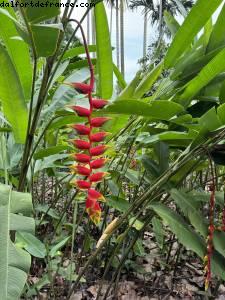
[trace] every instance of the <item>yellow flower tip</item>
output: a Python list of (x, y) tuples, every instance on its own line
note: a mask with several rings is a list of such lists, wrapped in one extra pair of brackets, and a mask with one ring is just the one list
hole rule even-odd
[(205, 291), (207, 291), (209, 287), (209, 280), (207, 278), (205, 281)]
[(208, 260), (208, 255), (205, 255), (203, 259), (203, 261), (205, 264)]
[(99, 197), (98, 201), (102, 202), (106, 202), (106, 200), (104, 196), (102, 195), (103, 196)]
[(63, 85), (67, 85), (68, 86), (73, 87), (72, 83), (66, 82), (62, 82)]

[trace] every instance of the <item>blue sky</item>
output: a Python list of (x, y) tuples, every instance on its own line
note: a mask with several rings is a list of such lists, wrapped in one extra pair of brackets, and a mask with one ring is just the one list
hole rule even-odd
[[(125, 73), (126, 81), (128, 82), (132, 79), (139, 68), (137, 61), (142, 57), (143, 49), (143, 24), (144, 18), (142, 13), (142, 9), (140, 9), (133, 11), (126, 9), (124, 15), (124, 25), (125, 55)], [(149, 20), (148, 23), (148, 27), (147, 31), (148, 41), (148, 45), (154, 40), (155, 36), (155, 31)], [(112, 42), (112, 46), (116, 47), (116, 39), (115, 8), (113, 11), (113, 19)], [(85, 12), (85, 8), (74, 9), (73, 17), (79, 19), (80, 19), (84, 12)], [(105, 5), (108, 17), (108, 22), (110, 22), (110, 10), (109, 6)], [(215, 13), (213, 19), (215, 21), (220, 11), (222, 3), (220, 7)], [(182, 18), (181, 15), (178, 19), (179, 23), (182, 23)], [(116, 51), (114, 51), (114, 61), (116, 64), (116, 56), (115, 58)], [(85, 31), (86, 29), (86, 21), (83, 24)], [(81, 3), (87, 0), (79, 0)]]
[[(124, 15), (124, 24), (125, 56), (125, 66), (126, 80), (129, 82), (134, 76), (136, 72), (139, 68), (137, 61), (142, 57), (143, 49), (142, 47), (143, 43), (143, 23), (144, 19), (142, 14), (141, 9), (133, 11), (126, 9)], [(115, 8), (113, 11), (113, 19), (112, 42), (112, 46), (116, 47), (116, 35), (115, 12)], [(80, 8), (74, 11), (73, 17), (79, 19), (85, 11), (85, 8)], [(154, 32), (151, 25), (149, 21), (148, 32), (148, 40), (151, 40), (154, 34)], [(108, 23), (110, 19), (110, 9), (106, 4), (106, 9), (108, 17)], [(115, 58), (116, 51), (114, 51), (114, 62), (116, 62), (116, 56)], [(86, 31), (86, 24), (87, 23), (83, 22), (84, 28)]]

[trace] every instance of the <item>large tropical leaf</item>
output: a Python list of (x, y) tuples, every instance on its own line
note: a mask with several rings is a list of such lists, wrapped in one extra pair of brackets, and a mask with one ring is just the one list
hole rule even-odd
[(177, 114), (183, 111), (183, 110), (182, 106), (177, 104), (173, 102), (160, 100), (158, 101), (153, 101), (149, 104), (146, 103), (139, 100), (122, 100), (114, 102), (112, 105), (107, 106), (104, 110), (101, 111), (102, 114), (108, 113), (112, 113), (130, 115), (137, 115), (147, 117), (151, 117), (155, 119), (168, 120)]
[(27, 19), (30, 23), (39, 23), (46, 20), (53, 18), (60, 14), (60, 1), (58, 0), (53, 0), (50, 4), (48, 0), (42, 0), (41, 4), (38, 0), (32, 0), (33, 4), (33, 5), (27, 1), (25, 0), (20, 1), (23, 3), (28, 3), (31, 5), (26, 5), (23, 9)]
[(190, 222), (201, 235), (205, 238), (206, 238), (208, 231), (207, 224), (204, 218), (204, 216), (200, 213), (198, 209), (199, 203), (195, 201), (192, 197), (184, 192), (180, 191), (176, 189), (172, 189), (170, 192), (171, 196), (184, 214), (190, 221)]
[(1, 67), (0, 78), (0, 100), (2, 104), (5, 116), (12, 126), (16, 142), (19, 143), (24, 143), (26, 135), (27, 123), (27, 110), (24, 96), (20, 80), (13, 64), (5, 48), (0, 44), (0, 63)]
[(209, 41), (207, 48), (207, 52), (209, 52), (221, 46), (225, 45), (225, 34), (224, 36), (225, 31), (224, 27), (225, 9), (225, 4), (224, 4), (219, 16), (213, 28)]
[[(20, 228), (24, 220), (23, 231), (31, 232), (34, 233), (34, 221), (32, 218), (28, 217), (32, 212), (31, 196), (27, 194), (13, 192), (9, 186), (0, 185), (0, 192), (1, 196), (0, 201), (0, 300), (12, 300), (19, 299), (27, 278), (27, 272), (29, 271), (31, 259), (29, 254), (15, 245), (13, 243), (10, 238), (10, 230), (16, 230)], [(17, 207), (14, 211), (13, 206), (17, 203)], [(24, 218), (23, 215), (29, 215)], [(19, 213), (19, 215), (13, 213)]]
[(112, 50), (109, 30), (108, 25), (107, 17), (104, 4), (101, 2), (96, 5), (94, 9), (95, 21), (96, 34), (97, 54), (97, 65), (99, 77), (99, 83), (98, 85), (99, 89), (99, 93), (101, 97), (107, 99), (111, 98), (113, 90), (113, 71), (112, 54)]
[[(171, 45), (168, 50), (167, 54), (165, 58), (165, 66), (168, 68), (174, 66), (177, 60), (180, 56), (187, 48), (190, 45), (194, 38), (201, 29), (212, 15), (213, 13), (222, 2), (222, 0), (213, 0), (215, 1), (207, 0), (198, 0), (191, 10), (184, 22), (177, 32), (177, 33)], [(201, 17), (198, 16), (201, 11)]]
[(188, 83), (184, 91), (180, 97), (179, 96), (179, 101), (181, 101), (184, 105), (188, 105), (193, 97), (214, 78), (223, 71), (225, 70), (225, 49), (223, 49), (204, 67), (202, 69), (197, 76)]
[[(30, 97), (32, 78), (32, 68), (30, 58), (29, 48), (26, 44), (21, 38), (17, 37), (18, 35), (14, 22), (10, 18), (3, 14), (1, 14), (0, 21), (0, 37), (2, 40), (14, 65), (20, 80), (26, 100), (28, 100)], [(4, 9), (15, 18), (15, 13), (11, 7)], [(0, 0), (0, 3), (7, 2), (7, 0)]]
[(153, 85), (160, 75), (163, 69), (163, 63), (160, 63), (152, 70), (148, 72), (148, 73), (142, 80), (135, 90), (133, 97), (135, 98), (139, 98), (143, 96), (144, 94), (150, 90)]
[(194, 232), (182, 218), (182, 217), (166, 206), (161, 204), (153, 204), (155, 205), (151, 205), (151, 207), (169, 226), (171, 230), (177, 237), (180, 242), (187, 248), (193, 251), (198, 254), (201, 258), (203, 258), (205, 254), (205, 246), (203, 241), (198, 234)]

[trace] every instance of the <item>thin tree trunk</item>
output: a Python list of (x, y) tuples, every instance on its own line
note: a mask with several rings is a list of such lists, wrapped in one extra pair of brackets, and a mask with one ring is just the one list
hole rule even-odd
[(119, 36), (119, 10), (118, 1), (120, 0), (116, 0), (116, 45), (117, 61), (117, 66), (120, 70), (120, 51)]
[(159, 13), (159, 38), (157, 48), (160, 46), (162, 38), (162, 34), (163, 26), (162, 27), (163, 23), (162, 25), (163, 19), (163, 0), (160, 0)]
[(125, 0), (121, 0), (120, 3), (120, 50), (121, 66), (121, 72), (123, 76), (125, 75), (125, 71), (124, 58), (124, 5), (123, 1)]
[(147, 19), (147, 8), (145, 8), (144, 11), (144, 21), (143, 36), (143, 57), (146, 57), (147, 51), (147, 22), (148, 24)]

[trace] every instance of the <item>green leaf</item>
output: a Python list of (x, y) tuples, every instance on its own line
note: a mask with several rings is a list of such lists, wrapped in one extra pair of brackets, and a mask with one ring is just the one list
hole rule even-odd
[(225, 38), (224, 34), (225, 32), (224, 27), (225, 9), (225, 4), (224, 4), (220, 13), (214, 26), (211, 34), (210, 37), (206, 52), (209, 52), (221, 46), (225, 45)]
[(57, 154), (63, 151), (73, 149), (69, 146), (59, 145), (57, 146), (55, 146), (40, 150), (39, 151), (35, 153), (34, 158), (36, 160), (41, 159), (45, 157), (47, 157), (51, 155)]
[(119, 95), (115, 100), (116, 101), (125, 99), (129, 99), (134, 98), (133, 95), (138, 84), (140, 80), (141, 71), (138, 71), (135, 76), (129, 84), (123, 89)]
[(27, 111), (25, 100), (23, 92), (18, 75), (12, 62), (8, 54), (2, 45), (0, 43), (0, 63), (1, 67), (0, 78), (0, 99), (2, 103), (3, 109), (5, 116), (10, 123), (13, 129), (14, 136), (17, 143), (24, 143), (26, 136), (27, 124), (28, 120)]
[[(85, 50), (84, 46), (80, 46), (67, 50), (63, 56), (63, 59), (70, 59), (82, 54), (85, 54)], [(90, 53), (92, 52), (96, 52), (96, 45), (88, 45), (88, 49)]]
[(119, 211), (121, 212), (125, 212), (129, 209), (130, 205), (129, 202), (122, 198), (117, 197), (113, 196), (109, 196), (111, 197), (107, 197), (107, 205), (108, 205), (113, 208), (114, 208)]
[(172, 36), (174, 37), (178, 30), (180, 26), (179, 24), (170, 12), (165, 10), (164, 13), (164, 17), (166, 24), (168, 28), (171, 33)]
[(176, 190), (177, 189), (172, 189), (170, 192), (171, 196), (175, 202), (179, 207), (184, 214), (190, 221), (190, 222), (201, 235), (205, 238), (207, 237), (208, 229), (207, 223), (205, 221), (204, 217), (198, 210), (198, 203), (189, 195), (184, 192)]
[(57, 118), (57, 120), (53, 121), (49, 127), (48, 126), (49, 131), (51, 129), (56, 129), (64, 127), (68, 125), (68, 124), (72, 124), (77, 123), (80, 121), (80, 117), (79, 116), (71, 115), (66, 115), (68, 116), (64, 116), (60, 118)]
[[(169, 48), (165, 58), (165, 64), (166, 68), (174, 66), (177, 60), (180, 56), (187, 48), (190, 45), (194, 38), (201, 29), (212, 15), (214, 12), (222, 2), (222, 0), (216, 0), (212, 2), (211, 0), (198, 0), (191, 10), (190, 12), (179, 29)], [(201, 17), (199, 17), (199, 12), (201, 12)]]
[(181, 216), (180, 216), (176, 213), (166, 206), (161, 204), (155, 204), (150, 206), (169, 226), (171, 230), (177, 237), (181, 244), (182, 244), (188, 249), (193, 251), (197, 254), (202, 258), (204, 257), (205, 253), (205, 246), (202, 239), (198, 236), (198, 234), (194, 232), (182, 218)]
[(223, 49), (204, 67), (201, 70), (197, 76), (188, 83), (184, 91), (180, 97), (179, 96), (179, 101), (181, 101), (184, 105), (188, 105), (193, 97), (194, 96), (205, 86), (220, 73), (225, 70), (225, 49)]
[[(15, 26), (14, 21), (5, 15), (1, 14), (0, 21), (0, 37), (4, 44), (15, 68), (19, 77), (25, 98), (27, 101), (30, 97), (31, 88), (32, 80), (32, 68), (29, 49), (26, 43), (22, 39), (18, 37), (18, 33)], [(5, 8), (3, 9), (16, 19), (16, 16), (12, 8)], [(0, 0), (0, 4), (3, 3), (8, 3), (8, 0)]]
[(69, 236), (62, 240), (51, 248), (49, 255), (52, 257), (54, 257), (56, 255), (57, 251), (58, 251), (70, 240), (71, 236)]
[(163, 248), (165, 232), (164, 231), (162, 223), (158, 218), (154, 216), (152, 219), (153, 230), (156, 240), (157, 243), (160, 249), (162, 249)]
[(123, 89), (125, 88), (127, 84), (126, 81), (125, 81), (123, 76), (115, 64), (113, 64), (113, 71), (118, 81), (119, 86)]
[(221, 123), (224, 124), (225, 124), (225, 103), (221, 105), (217, 108), (217, 114)]
[(215, 231), (213, 237), (213, 243), (215, 248), (219, 253), (225, 257), (225, 232), (217, 231)]
[(43, 243), (33, 235), (27, 232), (17, 232), (16, 237), (16, 243), (22, 248), (23, 248), (32, 255), (39, 258), (44, 258), (46, 255), (46, 249)]
[(32, 36), (34, 41), (35, 47), (36, 52), (38, 57), (47, 57), (51, 56), (55, 53), (57, 45), (59, 34), (61, 28), (56, 24), (33, 24), (32, 26), (31, 24)]
[(209, 110), (200, 118), (199, 122), (202, 128), (204, 128), (208, 130), (208, 131), (212, 131), (215, 130), (221, 126), (222, 124), (219, 119), (216, 113), (216, 111), (214, 107)]
[(25, 5), (26, 2), (30, 5), (26, 5), (25, 8), (22, 8), (25, 14), (28, 21), (32, 23), (39, 23), (43, 21), (48, 20), (59, 15), (60, 13), (60, 1), (58, 0), (51, 0), (51, 3), (47, 0), (42, 0), (42, 3), (38, 0), (32, 0), (32, 4), (31, 6), (31, 1), (24, 0), (20, 1)]
[(107, 99), (111, 98), (113, 91), (113, 72), (112, 51), (111, 42), (106, 12), (103, 2), (101, 2), (96, 5), (94, 9), (95, 21), (96, 34), (97, 56), (97, 68), (99, 76), (99, 85), (98, 85), (100, 97)]
[(160, 75), (163, 69), (163, 63), (160, 63), (144, 77), (135, 90), (134, 94), (133, 95), (134, 98), (138, 98), (142, 97), (145, 93), (150, 91), (151, 88)]
[[(9, 186), (4, 185), (0, 184), (0, 195), (1, 193), (0, 202), (0, 259), (0, 300), (10, 300), (19, 299), (26, 281), (27, 279), (27, 274), (29, 270), (31, 261), (30, 255), (23, 250), (14, 245), (10, 238), (10, 227), (17, 231), (17, 225), (21, 226), (22, 218), (24, 218), (22, 214), (30, 210), (30, 204), (32, 207), (31, 196), (27, 194), (13, 192)], [(25, 204), (19, 208), (16, 209), (16, 211), (21, 214), (16, 216), (17, 221), (10, 218), (15, 218), (15, 215), (12, 213), (14, 204), (21, 203), (21, 198), (22, 200), (24, 195), (27, 200), (29, 196), (29, 201), (26, 206)], [(29, 227), (34, 225), (29, 222), (25, 221), (23, 227), (24, 230), (28, 232), (32, 229)]]
[(151, 117), (155, 119), (166, 120), (168, 120), (177, 114), (183, 111), (183, 107), (180, 105), (176, 103), (168, 101), (161, 100), (153, 101), (152, 102), (148, 104), (139, 100), (119, 100), (106, 107), (106, 108), (101, 111), (101, 114), (112, 113), (130, 115), (137, 115), (145, 117)]

